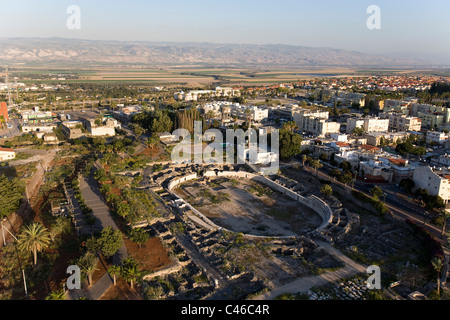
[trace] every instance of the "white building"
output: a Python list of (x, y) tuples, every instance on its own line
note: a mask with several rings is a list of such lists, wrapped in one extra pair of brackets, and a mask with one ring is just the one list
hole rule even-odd
[(415, 168), (413, 179), (415, 183), (415, 187), (418, 189), (420, 188), (428, 190), (429, 194), (435, 196), (441, 196), (446, 204), (450, 198), (450, 172), (447, 170), (442, 170), (442, 169), (434, 171), (431, 167), (427, 166), (423, 166)]
[(92, 136), (115, 136), (115, 128), (120, 128), (120, 125), (117, 120), (110, 118), (103, 118), (100, 124), (96, 124), (96, 120), (88, 120), (86, 123), (86, 128)]
[(417, 117), (411, 117), (404, 115), (391, 114), (388, 116), (389, 122), (389, 130), (396, 131), (415, 131), (419, 132), (421, 130), (422, 126), (422, 120)]
[(3, 161), (12, 160), (15, 158), (16, 154), (14, 150), (9, 148), (4, 148), (0, 147), (0, 161)]
[(441, 144), (446, 143), (449, 138), (449, 137), (446, 133), (442, 132), (434, 131), (428, 131), (426, 137), (426, 143), (430, 144), (431, 143), (436, 143)]
[(348, 134), (352, 133), (355, 128), (359, 128), (362, 127), (366, 133), (379, 132), (388, 132), (389, 128), (389, 119), (382, 119), (375, 117), (374, 118), (370, 118), (360, 119), (351, 118), (347, 119), (347, 127), (346, 131)]

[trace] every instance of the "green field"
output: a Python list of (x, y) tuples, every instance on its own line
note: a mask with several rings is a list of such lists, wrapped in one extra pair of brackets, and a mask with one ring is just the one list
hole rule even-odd
[[(83, 83), (134, 84), (162, 85), (171, 86), (181, 85), (195, 87), (216, 85), (233, 86), (270, 85), (285, 82), (294, 82), (300, 80), (316, 78), (351, 76), (380, 75), (399, 75), (407, 73), (422, 73), (433, 74), (433, 70), (400, 70), (396, 69), (376, 70), (356, 70), (345, 68), (289, 69), (285, 70), (278, 68), (261, 70), (237, 68), (169, 67), (148, 68), (124, 66), (120, 67), (72, 68), (46, 68), (30, 67), (18, 68), (10, 72), (11, 76), (18, 76), (20, 81), (25, 83), (38, 82), (47, 84), (56, 83)], [(67, 75), (67, 80), (50, 80), (57, 75)]]

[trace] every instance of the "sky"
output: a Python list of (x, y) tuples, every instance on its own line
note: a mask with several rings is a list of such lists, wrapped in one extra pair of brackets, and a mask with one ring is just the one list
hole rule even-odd
[[(372, 53), (415, 52), (413, 53), (450, 55), (450, 1), (446, 0), (347, 0), (343, 1), (321, 0), (312, 1), (296, 0), (167, 0), (19, 0), (3, 1), (1, 8), (0, 37), (59, 37), (98, 40), (196, 42), (259, 44), (282, 44), (315, 47), (326, 47)], [(69, 30), (66, 24), (71, 15), (67, 13), (67, 8), (74, 4), (80, 8), (80, 29)], [(380, 9), (380, 29), (369, 30), (366, 23), (371, 15), (366, 9), (371, 5), (377, 5)]]

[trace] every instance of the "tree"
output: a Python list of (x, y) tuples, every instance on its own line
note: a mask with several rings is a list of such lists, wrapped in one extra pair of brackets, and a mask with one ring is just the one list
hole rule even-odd
[(431, 262), (433, 267), (437, 274), (437, 295), (440, 296), (440, 277), (441, 269), (442, 269), (444, 265), (443, 260), (437, 257), (434, 257), (432, 261)]
[(321, 162), (319, 161), (321, 160), (316, 159), (312, 161), (311, 166), (315, 169), (316, 173), (316, 176), (318, 176), (318, 169), (322, 168), (323, 166)]
[(365, 133), (365, 129), (362, 127), (357, 127), (353, 129), (352, 134), (356, 135), (357, 136), (361, 136)]
[(116, 265), (112, 265), (108, 270), (108, 273), (112, 275), (113, 277), (113, 284), (116, 285), (116, 280), (117, 276), (119, 276), (122, 272), (122, 268), (120, 266)]
[(282, 127), (282, 130), (285, 130), (291, 133), (292, 134), (294, 134), (295, 130), (299, 129), (297, 123), (293, 121), (289, 121), (289, 122), (284, 123)]
[(92, 253), (91, 252), (87, 252), (86, 254), (79, 259), (78, 258), (77, 265), (85, 276), (87, 276), (89, 286), (90, 284), (91, 286), (93, 282), (92, 280), (92, 276), (95, 271), (98, 270), (97, 266), (98, 260), (96, 256)]
[(147, 139), (146, 143), (148, 147), (152, 149), (159, 143), (160, 139), (158, 135), (159, 134), (153, 133), (150, 138)]
[(415, 186), (415, 184), (414, 180), (408, 178), (400, 181), (399, 186), (400, 187), (409, 193), (411, 193)]
[(333, 191), (332, 187), (328, 184), (326, 184), (321, 187), (320, 192), (327, 198), (331, 196), (333, 192)]
[(112, 257), (119, 249), (123, 245), (123, 241), (120, 230), (115, 230), (109, 226), (103, 229), (99, 238), (97, 239), (100, 251), (106, 258)]
[(302, 157), (302, 164), (304, 168), (305, 166), (305, 162), (307, 161), (308, 157), (306, 154), (303, 154)]
[(378, 198), (382, 197), (384, 193), (382, 189), (380, 187), (376, 186), (370, 190), (370, 192), (374, 197)]
[(13, 213), (19, 208), (22, 201), (25, 190), (25, 186), (23, 182), (17, 178), (9, 179), (4, 174), (0, 176), (0, 219), (8, 216)]
[(298, 134), (292, 133), (287, 130), (280, 130), (280, 157), (284, 160), (288, 160), (297, 155), (301, 153), (301, 144), (303, 140), (303, 138)]
[(408, 153), (412, 153), (414, 149), (414, 148), (411, 142), (408, 141), (408, 142), (401, 143), (396, 146), (396, 152), (403, 156), (407, 155)]
[(141, 248), (142, 243), (144, 243), (148, 241), (150, 237), (148, 233), (148, 232), (141, 228), (131, 229), (129, 236), (130, 240), (138, 244), (139, 248)]
[(44, 250), (49, 246), (51, 239), (48, 229), (44, 227), (41, 223), (34, 222), (24, 228), (22, 232), (18, 238), (19, 248), (20, 250), (29, 251), (33, 253), (34, 260), (34, 265), (38, 264), (37, 263), (37, 253)]
[(440, 211), (442, 212), (440, 213), (444, 221), (443, 220), (443, 225), (441, 234), (441, 238), (444, 235), (447, 223), (447, 221), (450, 217), (450, 212), (449, 212), (445, 210), (442, 210), (444, 211)]
[(146, 130), (141, 126), (138, 124), (133, 124), (132, 126), (133, 132), (138, 139), (142, 134), (144, 134)]
[(58, 291), (54, 291), (49, 294), (45, 299), (46, 300), (65, 300), (65, 294), (64, 290), (60, 290)]
[(142, 274), (139, 270), (138, 267), (138, 262), (136, 261), (132, 258), (128, 258), (124, 260), (123, 261), (123, 265), (121, 269), (122, 271), (121, 275), (126, 281), (130, 283), (130, 286), (133, 290), (134, 284), (134, 283), (138, 281)]

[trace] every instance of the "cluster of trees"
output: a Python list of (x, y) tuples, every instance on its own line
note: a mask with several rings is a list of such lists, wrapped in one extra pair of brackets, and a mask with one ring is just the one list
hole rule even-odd
[[(157, 110), (151, 111), (148, 110), (133, 116), (132, 121), (135, 125), (134, 126), (135, 134), (138, 136), (142, 135), (145, 131), (149, 131), (153, 133), (162, 132), (172, 132), (173, 122), (167, 110), (161, 110)], [(136, 127), (136, 124), (140, 126), (141, 130), (139, 127)], [(136, 130), (140, 130), (137, 133)]]
[(100, 253), (106, 258), (112, 257), (119, 249), (122, 245), (123, 241), (121, 233), (119, 230), (115, 230), (111, 227), (108, 226), (103, 229), (99, 235), (95, 236), (91, 236), (86, 242), (86, 247), (89, 252), (96, 254)]
[(416, 198), (423, 202), (428, 210), (435, 210), (439, 211), (441, 209), (445, 208), (445, 204), (443, 199), (439, 196), (434, 196), (429, 194), (428, 190), (420, 188), (416, 190), (414, 194)]
[(340, 169), (334, 169), (330, 171), (329, 175), (335, 178), (342, 183), (347, 184), (351, 183), (354, 178), (354, 176), (352, 172), (352, 167), (350, 163), (346, 161), (344, 161), (338, 165)]
[(22, 201), (25, 190), (25, 185), (23, 181), (17, 178), (10, 179), (3, 174), (0, 177), (0, 219), (7, 217), (11, 214), (15, 212), (20, 206)]
[(280, 158), (283, 160), (288, 160), (295, 156), (300, 154), (302, 151), (301, 146), (303, 139), (301, 135), (294, 132), (299, 128), (295, 122), (291, 121), (283, 124), (282, 128), (279, 133), (280, 135)]
[[(450, 97), (450, 84), (447, 82), (437, 82), (432, 84), (430, 89), (427, 91), (425, 91), (417, 93), (417, 97), (420, 98), (421, 102), (428, 103), (432, 103), (438, 105), (443, 105), (443, 102), (433, 101), (435, 99), (449, 99)], [(450, 105), (449, 101), (445, 104), (450, 107)]]
[[(116, 214), (124, 219), (128, 223), (132, 223), (141, 220), (158, 216), (159, 214), (156, 208), (155, 202), (152, 196), (148, 193), (144, 191), (135, 189), (130, 187), (124, 177), (118, 176), (112, 176), (103, 169), (95, 171), (94, 178), (100, 183), (101, 187), (100, 189), (105, 198)], [(112, 185), (116, 187), (118, 191), (113, 192)]]
[(139, 264), (135, 259), (131, 258), (124, 259), (121, 266), (115, 265), (111, 266), (107, 272), (113, 276), (113, 282), (116, 286), (117, 277), (123, 277), (126, 281), (130, 283), (130, 287), (134, 289), (134, 284), (141, 279), (143, 275), (143, 271), (139, 270)]
[(411, 141), (407, 141), (402, 143), (401, 143), (396, 146), (396, 152), (403, 156), (407, 155), (408, 154), (412, 154), (418, 156), (422, 156), (426, 154), (427, 152), (425, 148), (420, 146), (417, 147), (413, 145)]

